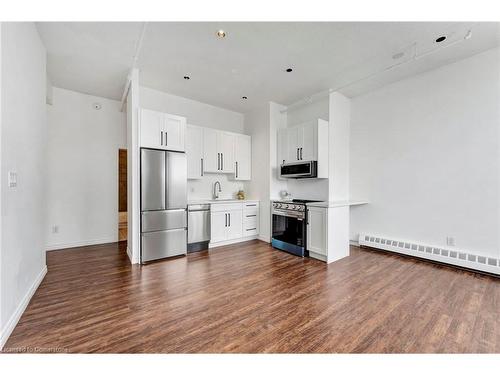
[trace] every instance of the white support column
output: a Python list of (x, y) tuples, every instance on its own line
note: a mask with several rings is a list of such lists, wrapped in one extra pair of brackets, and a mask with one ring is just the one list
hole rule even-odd
[(138, 116), (139, 106), (139, 70), (133, 68), (129, 76), (130, 80), (130, 85), (127, 96), (127, 142), (128, 154), (127, 158), (128, 178), (127, 184), (128, 229), (128, 235), (127, 252), (132, 263), (140, 263), (140, 206), (139, 202), (140, 196), (139, 141), (139, 120)]
[[(329, 99), (329, 201), (349, 201), (349, 154), (350, 132), (350, 99), (337, 92), (331, 92)], [(328, 257), (327, 262), (329, 263), (349, 255), (349, 233), (350, 211), (349, 206), (342, 207), (332, 207), (328, 208)]]

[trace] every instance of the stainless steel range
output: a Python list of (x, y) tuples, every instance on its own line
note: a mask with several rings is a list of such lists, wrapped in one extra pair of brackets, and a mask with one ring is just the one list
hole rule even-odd
[(291, 201), (274, 201), (272, 205), (272, 238), (271, 243), (273, 247), (303, 257), (308, 256), (306, 236), (307, 216), (306, 203), (316, 201), (310, 200), (303, 200), (295, 199)]

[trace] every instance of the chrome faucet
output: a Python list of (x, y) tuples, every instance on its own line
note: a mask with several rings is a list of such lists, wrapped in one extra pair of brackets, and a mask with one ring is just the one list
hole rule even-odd
[[(218, 199), (219, 197), (219, 193), (221, 193), (221, 185), (219, 181), (217, 181), (214, 183), (213, 194), (214, 199)], [(218, 184), (218, 192), (216, 188)]]

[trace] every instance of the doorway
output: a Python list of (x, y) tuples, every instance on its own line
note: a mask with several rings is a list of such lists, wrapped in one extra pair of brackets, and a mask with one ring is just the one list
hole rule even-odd
[(118, 241), (126, 241), (128, 234), (127, 206), (127, 149), (119, 149), (118, 162), (118, 229)]

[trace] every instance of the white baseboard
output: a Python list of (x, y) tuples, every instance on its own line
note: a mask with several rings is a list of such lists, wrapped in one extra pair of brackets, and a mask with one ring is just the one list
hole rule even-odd
[(236, 239), (232, 240), (218, 242), (214, 243), (210, 242), (209, 244), (209, 248), (213, 248), (217, 247), (224, 246), (237, 243), (248, 241), (256, 239), (259, 239), (257, 235), (253, 235), (255, 236), (250, 236)]
[(264, 242), (270, 243), (271, 242), (269, 238), (261, 235), (260, 236), (259, 234), (258, 239)]
[(360, 246), (359, 241), (357, 240), (351, 240), (349, 241), (351, 246), (361, 247)]
[(46, 251), (57, 250), (71, 248), (86, 246), (102, 244), (117, 242), (117, 238), (115, 237), (106, 237), (108, 238), (97, 239), (84, 241), (80, 241), (65, 243), (51, 244), (53, 245), (46, 245)]
[(36, 278), (31, 286), (6, 324), (5, 328), (1, 331), (0, 338), (0, 351), (7, 341), (7, 340), (16, 326), (34, 294), (47, 273), (47, 266), (45, 265), (39, 274)]

